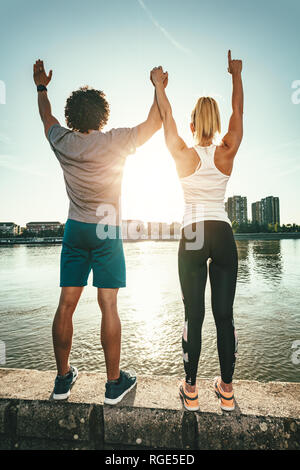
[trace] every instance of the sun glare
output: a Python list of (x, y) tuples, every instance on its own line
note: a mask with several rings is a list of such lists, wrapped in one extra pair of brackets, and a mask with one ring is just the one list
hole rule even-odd
[(181, 221), (183, 209), (183, 199), (180, 185), (174, 163), (162, 139), (157, 138), (137, 150), (136, 154), (129, 157), (126, 163), (124, 174), (122, 195), (123, 219), (134, 219), (146, 221), (163, 221), (168, 222), (177, 221)]

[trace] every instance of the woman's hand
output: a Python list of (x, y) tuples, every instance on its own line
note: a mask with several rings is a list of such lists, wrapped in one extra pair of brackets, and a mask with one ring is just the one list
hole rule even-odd
[(50, 70), (49, 74), (47, 77), (44, 67), (43, 61), (39, 60), (37, 60), (33, 67), (33, 75), (34, 81), (37, 86), (42, 85), (47, 86), (51, 80), (52, 76), (52, 70)]
[(168, 83), (168, 72), (165, 72), (164, 74), (162, 67), (160, 66), (158, 67), (154, 67), (151, 72), (150, 75), (150, 79), (153, 85), (155, 86), (159, 84), (159, 83), (163, 83), (165, 89)]
[(231, 50), (229, 50), (228, 53), (228, 72), (233, 75), (234, 74), (236, 74), (241, 73), (242, 69), (242, 60), (232, 60), (231, 57)]

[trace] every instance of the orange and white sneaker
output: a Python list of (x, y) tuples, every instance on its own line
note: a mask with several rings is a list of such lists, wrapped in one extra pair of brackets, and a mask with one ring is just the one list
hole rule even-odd
[(186, 384), (184, 379), (180, 385), (179, 392), (179, 394), (185, 408), (186, 409), (190, 411), (198, 411), (199, 409), (199, 402), (197, 388), (195, 392), (188, 392), (185, 386)]
[(216, 377), (214, 380), (214, 389), (216, 394), (220, 400), (220, 406), (222, 410), (228, 411), (232, 411), (235, 409), (235, 405), (234, 396), (233, 392), (225, 392), (221, 387), (221, 377)]

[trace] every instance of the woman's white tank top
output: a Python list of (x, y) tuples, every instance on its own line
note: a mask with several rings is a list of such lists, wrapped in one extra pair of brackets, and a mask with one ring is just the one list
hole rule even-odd
[(215, 166), (214, 159), (216, 145), (212, 145), (206, 147), (196, 146), (194, 147), (200, 159), (199, 164), (194, 173), (186, 177), (180, 179), (184, 194), (185, 206), (183, 222), (183, 227), (198, 222), (208, 220), (218, 220), (228, 222), (231, 226), (231, 222), (225, 210), (225, 203), (224, 201), (226, 188), (229, 176), (224, 174)]

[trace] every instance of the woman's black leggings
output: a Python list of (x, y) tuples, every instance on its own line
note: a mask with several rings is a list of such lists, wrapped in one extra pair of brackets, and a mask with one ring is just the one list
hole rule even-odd
[(237, 250), (231, 226), (225, 221), (209, 221), (199, 222), (188, 227), (199, 234), (203, 233), (203, 247), (195, 245), (195, 249), (191, 249), (194, 245), (186, 245), (191, 243), (190, 235), (183, 229), (179, 249), (179, 274), (185, 311), (185, 322), (182, 340), (184, 366), (186, 375), (186, 384), (195, 385), (201, 348), (201, 333), (205, 310), (205, 288), (207, 277), (207, 259), (211, 259), (209, 266), (209, 275), (211, 287), (211, 302), (217, 333), (217, 343), (222, 379), (225, 383), (231, 383), (235, 364), (235, 358), (237, 351), (237, 337), (235, 331), (233, 319), (233, 305), (236, 285), (238, 261)]

